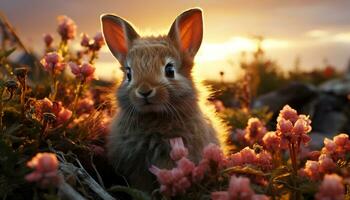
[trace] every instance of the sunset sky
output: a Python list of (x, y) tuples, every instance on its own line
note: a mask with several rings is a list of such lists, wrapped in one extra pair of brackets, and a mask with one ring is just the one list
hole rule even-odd
[[(100, 29), (99, 16), (103, 13), (114, 13), (130, 21), (134, 24), (141, 35), (166, 33), (176, 16), (184, 10), (193, 7), (202, 7), (204, 14), (204, 40), (196, 59), (198, 72), (205, 78), (218, 78), (219, 71), (225, 71), (227, 80), (234, 78), (238, 72), (238, 57), (242, 51), (253, 51), (255, 47), (253, 36), (262, 35), (266, 40), (264, 46), (268, 56), (286, 69), (292, 68), (294, 61), (298, 55), (301, 59), (301, 65), (307, 70), (317, 67), (323, 67), (325, 58), (331, 64), (336, 66), (340, 69), (345, 69), (350, 57), (350, 0), (292, 0), (288, 1), (274, 0), (232, 0), (222, 1), (212, 0), (200, 1), (190, 0), (164, 1), (158, 0), (154, 1), (134, 0), (123, 1), (118, 0), (0, 0), (0, 11), (4, 13), (16, 28), (20, 36), (26, 44), (41, 52), (43, 46), (42, 37), (43, 33), (53, 33), (57, 39), (56, 28), (57, 23), (56, 16), (64, 14), (72, 18), (78, 24), (78, 33), (85, 32), (92, 36)], [(105, 47), (101, 53), (100, 59), (97, 65), (100, 74), (112, 71), (119, 72), (117, 63)]]

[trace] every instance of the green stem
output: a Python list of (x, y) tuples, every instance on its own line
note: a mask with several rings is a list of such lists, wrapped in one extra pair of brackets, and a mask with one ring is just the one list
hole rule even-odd
[(97, 59), (97, 52), (96, 51), (92, 51), (92, 54), (89, 61), (90, 64), (94, 64), (95, 62), (96, 57)]
[(51, 94), (51, 101), (55, 101), (56, 95), (57, 95), (58, 83), (56, 75), (54, 74), (54, 70), (52, 73), (53, 78), (52, 76)]
[(75, 97), (73, 103), (73, 109), (72, 118), (74, 118), (76, 114), (76, 111), (79, 98), (83, 88), (83, 84), (84, 82), (83, 80), (79, 82), (76, 89)]

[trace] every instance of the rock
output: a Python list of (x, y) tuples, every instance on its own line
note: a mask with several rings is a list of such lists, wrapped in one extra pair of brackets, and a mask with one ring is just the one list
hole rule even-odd
[(285, 105), (288, 104), (294, 108), (298, 110), (304, 105), (310, 101), (316, 98), (318, 95), (317, 89), (313, 86), (309, 84), (294, 82), (283, 88), (266, 94), (259, 97), (255, 100), (253, 104), (253, 108), (259, 108), (264, 106), (268, 106), (270, 111), (275, 112), (273, 113), (278, 113), (281, 108)]
[(350, 75), (347, 75), (341, 78), (335, 79), (333, 79), (328, 81), (324, 83), (319, 86), (320, 91), (330, 93), (341, 96), (346, 96), (350, 94)]

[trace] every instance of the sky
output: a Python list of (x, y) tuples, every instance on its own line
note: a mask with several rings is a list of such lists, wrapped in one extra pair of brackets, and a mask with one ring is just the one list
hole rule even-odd
[[(126, 19), (132, 23), (141, 35), (155, 35), (167, 33), (176, 16), (185, 10), (192, 7), (199, 7), (203, 9), (204, 17), (204, 36), (201, 48), (196, 56), (196, 69), (203, 78), (208, 79), (219, 78), (219, 71), (225, 71), (225, 80), (233, 80), (240, 73), (238, 63), (242, 51), (249, 52), (254, 51), (256, 47), (254, 36), (260, 35), (265, 38), (263, 45), (268, 57), (275, 61), (286, 70), (293, 68), (296, 58), (300, 58), (302, 69), (307, 70), (324, 67), (326, 61), (340, 69), (345, 69), (350, 57), (350, 0), (225, 0), (179, 0), (175, 1), (155, 0), (151, 1), (135, 0), (121, 1), (117, 0), (0, 0), (0, 12), (4, 13), (12, 24), (16, 27), (17, 32), (26, 44), (39, 52), (43, 50), (42, 34), (51, 32), (58, 39), (56, 31), (57, 22), (56, 17), (60, 15), (66, 15), (72, 18), (78, 26), (78, 33), (85, 32), (92, 36), (100, 30), (99, 16), (103, 13), (114, 13)], [(96, 65), (97, 71), (102, 77), (107, 74), (120, 75), (117, 62), (106, 47), (102, 49), (99, 61)], [(75, 47), (79, 41), (77, 37)]]

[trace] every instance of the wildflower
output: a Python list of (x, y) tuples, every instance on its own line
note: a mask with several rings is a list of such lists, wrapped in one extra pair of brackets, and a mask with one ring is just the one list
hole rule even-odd
[(58, 16), (58, 24), (59, 22), (58, 28), (57, 30), (61, 37), (63, 41), (68, 41), (66, 40), (74, 39), (76, 34), (76, 25), (74, 21), (70, 18), (66, 16), (62, 15), (63, 16)]
[(322, 149), (322, 153), (326, 154), (332, 157), (332, 159), (336, 160), (341, 159), (345, 159), (345, 156), (346, 152), (350, 150), (350, 141), (347, 134), (340, 134), (334, 137), (333, 136), (333, 140), (331, 140), (327, 138), (324, 139), (324, 146)]
[(257, 165), (266, 170), (272, 168), (272, 158), (271, 154), (265, 151), (264, 151), (260, 152), (260, 153), (256, 155), (256, 165)]
[(311, 179), (312, 180), (317, 180), (320, 178), (319, 167), (319, 163), (317, 161), (313, 161), (309, 160), (305, 163), (305, 168), (300, 170), (299, 173), (300, 175), (304, 175)]
[(53, 42), (53, 36), (50, 34), (45, 34), (43, 37), (45, 44), (48, 49), (49, 46), (50, 48)]
[(101, 32), (100, 32), (96, 34), (93, 39), (93, 44), (92, 42), (91, 48), (93, 51), (97, 51), (101, 49), (101, 48), (105, 43), (103, 36)]
[(80, 43), (81, 45), (81, 46), (85, 47), (89, 47), (90, 43), (90, 39), (88, 35), (85, 33), (84, 32), (81, 36), (81, 38), (82, 38)]
[(90, 64), (86, 63), (85, 63), (81, 65), (77, 65), (76, 63), (70, 62), (69, 65), (71, 69), (71, 72), (79, 79), (83, 82), (89, 81), (92, 80), (94, 75), (95, 67)]
[(346, 146), (349, 142), (349, 136), (343, 133), (344, 134), (340, 134), (336, 136), (334, 136), (333, 140), (336, 145), (341, 147), (342, 146)]
[(177, 167), (187, 176), (187, 175), (191, 174), (195, 167), (195, 164), (187, 158), (186, 157), (182, 157), (177, 163)]
[(154, 166), (152, 166), (149, 170), (151, 171), (150, 172), (157, 176), (157, 181), (161, 184), (160, 189), (161, 193), (168, 196), (174, 196), (178, 194), (182, 194), (191, 186), (191, 182), (186, 175), (182, 169), (178, 168), (174, 168), (170, 170), (162, 169), (160, 169)]
[(209, 167), (209, 161), (205, 159), (204, 159), (196, 166), (195, 167), (192, 171), (192, 179), (194, 182), (198, 182), (201, 181), (204, 177), (206, 172), (208, 171)]
[(264, 199), (268, 199), (267, 196), (263, 195), (256, 195), (254, 191), (251, 189), (250, 185), (250, 181), (248, 178), (242, 177), (231, 176), (228, 192), (224, 191), (215, 192), (211, 193), (211, 198), (214, 200), (229, 200), (236, 199), (249, 200), (258, 199), (262, 200)]
[(271, 152), (277, 152), (281, 150), (281, 149), (285, 149), (287, 148), (285, 144), (284, 146), (283, 144), (280, 137), (278, 136), (277, 136), (276, 132), (267, 132), (262, 139), (262, 142), (265, 149)]
[(281, 137), (282, 143), (288, 144), (289, 149), (289, 153), (291, 160), (293, 169), (293, 173), (297, 174), (297, 167), (298, 169), (297, 161), (297, 157), (300, 151), (300, 145), (308, 143), (312, 139), (306, 134), (311, 131), (311, 125), (310, 127), (311, 121), (307, 116), (303, 115), (298, 115), (297, 111), (291, 108), (290, 106), (286, 105), (280, 112), (277, 121), (277, 127), (276, 134)]
[(149, 169), (150, 172), (154, 174), (157, 178), (158, 182), (162, 185), (168, 185), (172, 183), (173, 179), (173, 178), (172, 174), (170, 170), (163, 169), (159, 169), (158, 167), (152, 165)]
[(335, 174), (326, 174), (319, 188), (319, 190), (315, 197), (316, 200), (330, 200), (328, 199), (337, 200), (341, 200), (345, 199), (345, 194), (344, 196), (345, 190), (345, 188), (343, 184), (342, 183), (342, 178), (339, 176)]
[(181, 137), (176, 137), (178, 138), (174, 138), (170, 139), (170, 143), (171, 147), (170, 157), (175, 161), (180, 160), (182, 158), (187, 156), (188, 154), (188, 150), (184, 145), (183, 141)]
[(277, 119), (277, 121), (280, 121), (282, 119), (288, 120), (289, 121), (293, 123), (293, 124), (297, 121), (298, 117), (297, 111), (293, 109), (288, 105), (287, 105), (285, 106), (284, 106), (282, 110), (281, 110)]
[(246, 147), (239, 152), (241, 154), (242, 162), (242, 163), (247, 164), (251, 164), (255, 163), (256, 159), (256, 155), (253, 149), (249, 148), (250, 147)]
[(322, 156), (321, 154), (318, 160), (319, 164), (319, 171), (323, 173), (325, 173), (333, 171), (336, 167), (336, 165), (332, 159), (333, 158), (331, 158), (327, 155), (326, 154), (322, 154)]
[(53, 75), (59, 74), (64, 70), (65, 66), (65, 65), (63, 62), (63, 57), (59, 54), (56, 52), (49, 52), (51, 53), (47, 53), (41, 61), (40, 61), (44, 68), (44, 70), (52, 74)]
[(248, 120), (248, 124), (245, 130), (245, 140), (249, 142), (251, 144), (261, 141), (261, 140), (267, 131), (266, 128), (262, 122), (257, 118), (251, 118)]
[[(203, 150), (203, 159), (209, 160), (211, 168), (213, 169), (217, 167), (219, 169), (220, 169), (226, 165), (226, 160), (222, 151), (219, 146), (215, 145), (216, 144), (209, 143)], [(216, 170), (218, 169), (214, 169)]]
[(36, 114), (39, 119), (43, 119), (43, 113), (50, 113), (54, 114), (56, 118), (54, 126), (55, 125), (56, 126), (60, 125), (64, 123), (70, 119), (72, 115), (72, 111), (71, 111), (68, 109), (63, 107), (61, 102), (53, 102), (48, 99), (49, 98), (45, 98), (41, 100), (38, 100), (36, 103), (35, 109), (36, 107)]
[(55, 154), (49, 153), (39, 153), (29, 161), (27, 162), (27, 166), (34, 169), (34, 171), (27, 175), (26, 175), (25, 179), (30, 182), (37, 182), (41, 187), (45, 188), (51, 186), (57, 186), (59, 183), (60, 179), (58, 173), (58, 161)]

